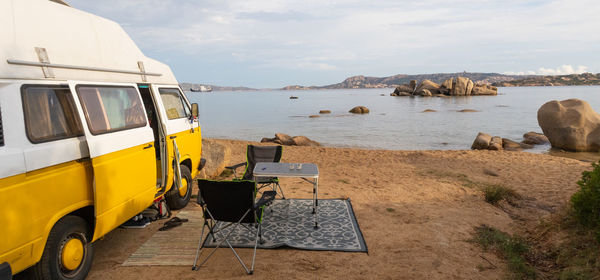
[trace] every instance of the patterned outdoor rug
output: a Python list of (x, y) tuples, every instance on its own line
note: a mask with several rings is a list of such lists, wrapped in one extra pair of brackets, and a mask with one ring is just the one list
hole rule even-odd
[[(319, 200), (319, 228), (314, 230), (314, 216), (312, 212), (312, 199), (288, 199), (286, 200), (276, 200), (266, 209), (263, 224), (263, 244), (259, 243), (258, 248), (268, 249), (284, 247), (311, 250), (320, 250), (354, 252), (367, 252), (367, 247), (355, 217), (350, 201), (341, 199)], [(158, 231), (122, 264), (125, 266), (152, 265), (192, 265), (200, 236), (203, 220), (201, 211), (184, 211), (178, 213), (177, 217), (190, 219), (181, 226), (165, 231)], [(229, 239), (234, 247), (254, 247), (254, 234), (239, 225)], [(207, 246), (211, 246), (212, 239), (209, 238)], [(222, 234), (227, 234), (225, 229)]]

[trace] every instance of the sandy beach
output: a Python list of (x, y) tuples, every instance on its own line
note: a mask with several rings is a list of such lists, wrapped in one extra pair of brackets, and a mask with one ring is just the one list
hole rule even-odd
[[(95, 259), (88, 279), (218, 279), (241, 278), (273, 279), (502, 279), (507, 273), (506, 263), (495, 254), (469, 242), (476, 226), (486, 224), (507, 232), (526, 235), (535, 231), (540, 222), (563, 210), (571, 195), (579, 188), (576, 184), (582, 171), (591, 169), (590, 163), (576, 160), (540, 154), (502, 151), (398, 151), (319, 147), (284, 147), (282, 162), (316, 162), (320, 171), (319, 198), (350, 198), (370, 253), (325, 252), (284, 249), (258, 251), (255, 275), (247, 276), (227, 248), (219, 251), (205, 266), (195, 273), (190, 266), (126, 267), (121, 265), (128, 257), (157, 231), (162, 223), (156, 222), (144, 229), (117, 229), (95, 244)], [(480, 186), (499, 183), (514, 190), (523, 197), (512, 205), (505, 203), (495, 206), (485, 202)], [(294, 179), (281, 179), (286, 196), (294, 198), (310, 198), (312, 189), (304, 182)], [(254, 142), (227, 140), (212, 140), (231, 148), (231, 164), (245, 162), (245, 146)], [(242, 249), (242, 258), (248, 259), (252, 251)], [(194, 202), (187, 207), (198, 207)]]

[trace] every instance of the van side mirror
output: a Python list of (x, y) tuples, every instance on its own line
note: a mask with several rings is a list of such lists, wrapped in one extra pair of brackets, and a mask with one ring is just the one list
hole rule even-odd
[(197, 118), (199, 114), (198, 105), (197, 103), (193, 103), (192, 106), (192, 116), (195, 118)]

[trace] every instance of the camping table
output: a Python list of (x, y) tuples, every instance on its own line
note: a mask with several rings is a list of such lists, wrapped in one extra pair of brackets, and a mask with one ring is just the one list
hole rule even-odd
[[(255, 166), (253, 173), (255, 180), (259, 177), (277, 177), (300, 178), (312, 184), (313, 184), (313, 210), (312, 212), (315, 216), (315, 229), (318, 228), (318, 181), (319, 173), (317, 165), (312, 163), (301, 163), (301, 168), (297, 169), (299, 163), (262, 162), (258, 162)], [(295, 167), (292, 169), (289, 167), (291, 166)]]

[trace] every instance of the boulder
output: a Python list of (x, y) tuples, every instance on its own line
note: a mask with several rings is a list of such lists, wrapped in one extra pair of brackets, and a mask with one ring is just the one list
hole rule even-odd
[(453, 86), (453, 81), (454, 79), (452, 78), (450, 78), (446, 80), (441, 84), (441, 88), (443, 88), (449, 91), (452, 90)]
[(421, 95), (422, 95), (423, 90), (428, 90), (430, 93), (435, 94), (439, 94), (439, 91), (440, 85), (431, 81), (427, 79), (425, 79), (418, 85), (415, 91), (416, 94)]
[(429, 96), (429, 97), (433, 95), (431, 91), (427, 89), (421, 89), (417, 94), (421, 96)]
[(417, 81), (415, 80), (411, 80), (409, 83), (409, 88), (413, 90), (410, 92), (414, 92), (415, 88), (416, 90)]
[(463, 110), (459, 110), (458, 112), (463, 112), (461, 113), (470, 112), (479, 112), (479, 111), (472, 109), (461, 109)]
[(502, 145), (505, 150), (514, 151), (519, 151), (523, 149), (529, 149), (533, 147), (532, 145), (521, 143), (516, 142), (512, 140), (506, 138), (502, 138)]
[(275, 139), (276, 138), (269, 138), (263, 137), (265, 138), (262, 138), (260, 142), (263, 143), (274, 143)]
[(473, 87), (471, 95), (497, 95), (497, 89), (496, 87), (482, 84), (477, 84)]
[(218, 143), (213, 140), (203, 139), (202, 142), (202, 157), (207, 160), (205, 166), (201, 172), (200, 177), (205, 178), (214, 178), (218, 176), (225, 170), (225, 166), (229, 165), (231, 156), (231, 151), (229, 147), (222, 144)]
[(329, 110), (321, 110), (320, 109), (319, 114), (329, 114), (332, 112)]
[(312, 140), (307, 137), (303, 136), (295, 136), (291, 139), (293, 139), (295, 145), (300, 146), (319, 146), (321, 145), (317, 142)]
[(364, 114), (369, 113), (369, 109), (363, 106), (357, 106), (353, 108), (348, 112), (352, 113), (359, 114)]
[(309, 118), (316, 118), (320, 117), (320, 115), (309, 115)]
[(543, 134), (538, 133), (534, 132), (528, 132), (523, 135), (524, 141), (523, 139), (522, 143), (534, 145), (544, 144), (549, 143), (549, 141), (547, 137)]
[(561, 101), (550, 101), (541, 106), (537, 115), (539, 125), (553, 147), (571, 151), (579, 151), (600, 152), (600, 115), (594, 111), (588, 103), (582, 100), (576, 99), (569, 99)]
[(503, 148), (503, 140), (501, 137), (495, 136), (491, 138), (488, 149), (491, 150), (502, 150)]
[(294, 145), (295, 143), (292, 137), (286, 134), (280, 133), (276, 133), (274, 142), (283, 145)]
[(471, 147), (471, 149), (475, 149), (480, 150), (488, 149), (492, 137), (488, 134), (480, 132), (479, 132)]
[(433, 112), (438, 112), (435, 110), (431, 109), (427, 109), (423, 111), (422, 112), (422, 113)]
[(462, 96), (471, 95), (471, 92), (473, 88), (473, 83), (469, 78), (463, 77), (457, 77), (453, 84), (451, 95), (456, 96)]
[(410, 86), (406, 84), (402, 84), (404, 85), (397, 86), (394, 91), (393, 94), (395, 96), (406, 96), (407, 94), (410, 95), (414, 92), (414, 87), (410, 87)]

